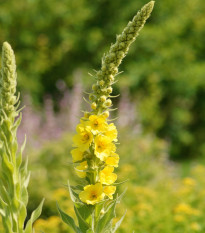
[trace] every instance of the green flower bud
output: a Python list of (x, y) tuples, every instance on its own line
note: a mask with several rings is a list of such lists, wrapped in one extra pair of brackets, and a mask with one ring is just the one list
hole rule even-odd
[(107, 88), (107, 92), (108, 94), (112, 93), (112, 89), (113, 91), (112, 87), (109, 87)]
[(106, 83), (102, 80), (100, 80), (99, 85), (102, 86)]
[(109, 117), (109, 111), (105, 111), (103, 114), (104, 117), (107, 118)]
[(107, 107), (110, 107), (112, 105), (112, 101), (110, 99), (106, 99), (108, 100), (103, 104)]
[(107, 98), (106, 99), (106, 95), (105, 97), (104, 95), (100, 97), (100, 100), (103, 104), (105, 102)]
[(95, 99), (95, 95), (91, 94), (89, 96), (89, 100), (94, 101)]
[(92, 90), (95, 91), (97, 90), (98, 86), (95, 84), (92, 85)]
[(89, 112), (84, 112), (84, 116), (85, 118), (89, 118), (90, 114)]
[(91, 104), (91, 108), (94, 110), (97, 108), (97, 104), (94, 102)]

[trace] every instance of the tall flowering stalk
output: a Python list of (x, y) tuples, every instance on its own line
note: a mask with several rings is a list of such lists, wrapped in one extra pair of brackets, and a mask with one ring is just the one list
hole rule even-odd
[(70, 194), (74, 203), (74, 207), (78, 222), (78, 227), (72, 218), (65, 213), (58, 207), (62, 218), (75, 232), (82, 233), (99, 233), (103, 232), (112, 233), (116, 232), (122, 221), (124, 216), (112, 227), (112, 221), (115, 216), (115, 206), (120, 200), (121, 196), (116, 194), (117, 176), (113, 170), (118, 167), (119, 160), (119, 156), (116, 152), (117, 130), (114, 123), (108, 123), (109, 112), (112, 106), (111, 96), (112, 90), (112, 86), (115, 81), (115, 77), (118, 73), (118, 68), (122, 60), (126, 55), (131, 44), (135, 40), (151, 13), (154, 5), (153, 0), (142, 8), (124, 30), (121, 35), (117, 35), (116, 43), (112, 45), (108, 53), (103, 56), (101, 70), (97, 72), (95, 77), (96, 82), (92, 87), (92, 92), (89, 96), (90, 103), (92, 110), (84, 114), (76, 128), (77, 133), (73, 138), (73, 142), (74, 148), (71, 152), (76, 173), (81, 180), (81, 185), (73, 187), (69, 185)]
[(18, 146), (16, 134), (21, 121), (21, 115), (19, 107), (19, 96), (15, 96), (17, 80), (15, 58), (14, 53), (10, 45), (4, 41), (2, 51), (2, 63), (0, 81), (0, 214), (2, 218), (4, 228), (6, 233), (32, 233), (33, 231), (32, 226), (33, 222), (37, 219), (41, 212), (43, 201), (39, 206), (32, 214), (30, 219), (24, 228), (27, 212), (26, 208), (28, 201), (28, 195), (27, 188), (29, 183), (30, 173), (27, 168), (27, 161), (22, 164), (22, 154), (25, 144), (25, 142), (18, 151)]

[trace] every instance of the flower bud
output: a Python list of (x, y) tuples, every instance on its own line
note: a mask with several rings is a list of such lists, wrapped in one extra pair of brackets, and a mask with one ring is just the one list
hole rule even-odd
[(94, 102), (91, 104), (91, 108), (94, 110), (97, 108), (97, 104)]
[(90, 114), (89, 112), (84, 112), (84, 116), (85, 118), (89, 118)]
[(103, 114), (104, 117), (107, 118), (109, 117), (109, 111), (105, 111)]
[(95, 95), (91, 94), (89, 96), (89, 100), (94, 101), (95, 99)]
[(118, 68), (116, 67), (115, 68), (114, 67), (112, 71), (114, 71), (111, 73), (116, 74), (118, 72)]
[(106, 96), (105, 97), (104, 95), (100, 97), (100, 101), (104, 103), (106, 100), (107, 99)]
[(122, 59), (123, 59), (124, 55), (124, 52), (120, 51), (119, 52), (117, 56), (118, 60), (119, 58)]
[(106, 69), (106, 65), (103, 64), (101, 69), (103, 70), (101, 71), (106, 71), (107, 67)]
[(102, 71), (98, 71), (97, 73), (97, 77), (100, 78), (102, 77)]
[(112, 101), (110, 99), (106, 99), (108, 100), (104, 103), (106, 107), (110, 107), (112, 105)]
[(97, 90), (98, 86), (95, 84), (92, 85), (92, 90), (95, 91)]
[(112, 93), (112, 87), (108, 87), (107, 90), (108, 95), (109, 94)]
[(102, 86), (106, 83), (102, 80), (99, 81), (100, 86)]
[(115, 67), (115, 64), (114, 63), (110, 63), (109, 66), (111, 69)]

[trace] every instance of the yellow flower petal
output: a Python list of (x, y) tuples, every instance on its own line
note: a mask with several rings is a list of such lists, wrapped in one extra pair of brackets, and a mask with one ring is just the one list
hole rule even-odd
[(105, 194), (103, 193), (103, 189), (102, 184), (98, 183), (94, 185), (88, 185), (84, 187), (84, 191), (82, 191), (79, 195), (80, 200), (85, 203), (93, 205), (101, 201), (102, 200), (103, 200)]
[(73, 162), (81, 161), (83, 158), (83, 152), (81, 151), (77, 148), (72, 150), (71, 149), (72, 159), (73, 157)]
[(105, 136), (109, 137), (111, 141), (117, 141), (117, 131), (116, 126), (112, 123), (108, 125), (107, 129), (104, 133)]
[(108, 125), (106, 121), (106, 118), (102, 115), (91, 115), (89, 118), (89, 124), (91, 128), (93, 133), (96, 134), (99, 132), (101, 132), (105, 131)]
[(119, 159), (119, 155), (118, 155), (115, 153), (113, 153), (113, 155), (108, 157), (105, 161), (106, 164), (114, 167), (118, 167)]
[(85, 178), (86, 176), (86, 172), (82, 171), (85, 170), (88, 168), (87, 161), (83, 161), (85, 162), (80, 163), (80, 165), (76, 166), (76, 167), (75, 171), (77, 175), (81, 178)]
[(80, 124), (78, 125), (76, 131), (77, 129), (78, 134), (73, 137), (74, 146), (76, 146), (80, 149), (78, 150), (84, 151), (88, 149), (93, 139), (93, 136), (90, 130), (92, 129), (90, 127), (85, 125), (86, 124)]
[(117, 176), (114, 172), (113, 174), (114, 168), (112, 167), (107, 166), (101, 171), (100, 172), (100, 182), (103, 184), (109, 185), (113, 183), (117, 180)]
[(116, 190), (116, 186), (105, 186), (104, 188), (104, 192), (106, 196), (107, 196), (111, 199), (113, 199), (113, 194), (114, 194)]
[(104, 161), (107, 157), (114, 152), (115, 152), (116, 148), (114, 144), (111, 142), (110, 138), (107, 137), (102, 135), (97, 135), (95, 138), (95, 155), (102, 161)]

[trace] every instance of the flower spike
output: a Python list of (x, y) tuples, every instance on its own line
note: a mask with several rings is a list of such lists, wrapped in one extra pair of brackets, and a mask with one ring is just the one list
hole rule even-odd
[[(94, 232), (98, 233), (107, 232), (115, 232), (116, 228), (112, 228), (112, 220), (115, 216), (115, 205), (120, 201), (117, 193), (116, 186), (120, 184), (116, 182), (118, 175), (114, 173), (114, 169), (118, 167), (119, 161), (119, 156), (116, 152), (118, 141), (117, 137), (118, 133), (115, 125), (108, 120), (110, 111), (114, 111), (116, 109), (111, 109), (112, 105), (111, 99), (118, 96), (111, 96), (112, 90), (112, 86), (115, 82), (115, 76), (119, 74), (118, 68), (123, 59), (126, 55), (130, 46), (134, 41), (150, 15), (154, 5), (154, 1), (151, 1), (142, 8), (124, 30), (121, 35), (117, 36), (116, 43), (111, 46), (109, 52), (103, 56), (101, 70), (96, 72), (94, 76), (97, 82), (92, 85), (92, 93), (89, 94), (89, 100), (92, 110), (89, 112), (85, 112), (76, 128), (77, 133), (73, 138), (73, 145), (75, 148), (71, 151), (76, 173), (80, 179), (80, 183), (84, 185), (83, 189), (73, 188), (69, 187), (70, 193), (75, 196), (74, 207), (78, 221), (79, 227), (75, 225), (74, 221), (70, 216), (66, 215), (66, 219), (62, 218), (64, 222), (73, 228), (77, 232)], [(58, 207), (61, 216), (65, 216), (65, 213)], [(76, 161), (79, 165), (75, 166)], [(121, 219), (117, 226), (120, 225)]]

